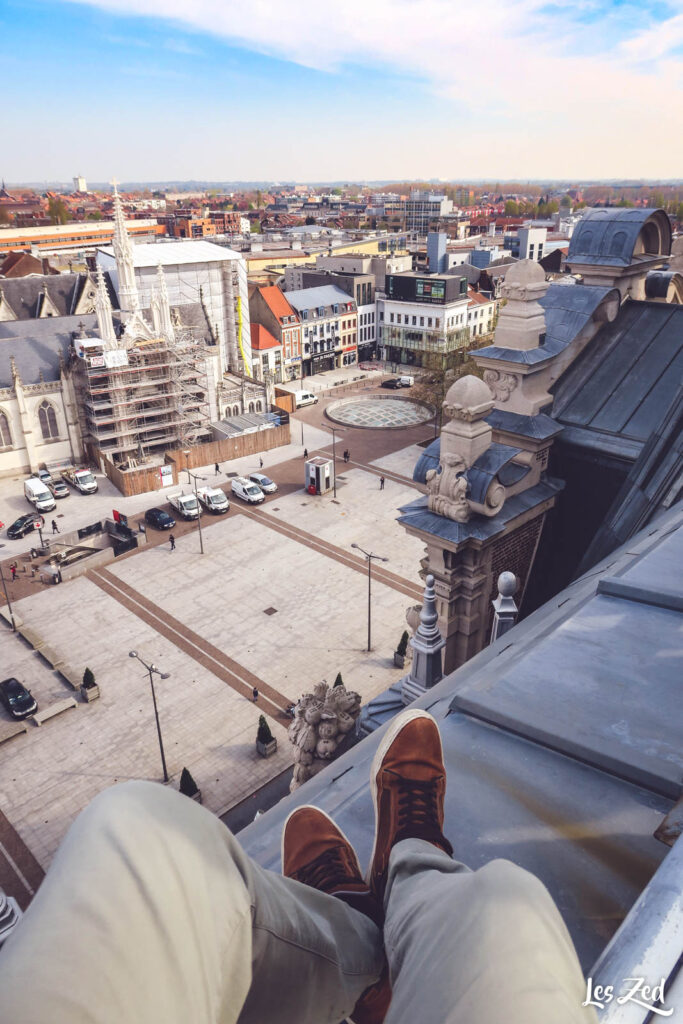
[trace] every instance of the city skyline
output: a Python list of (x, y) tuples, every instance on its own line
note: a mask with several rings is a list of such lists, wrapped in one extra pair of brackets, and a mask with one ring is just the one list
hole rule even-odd
[(494, 0), (485, 11), (436, 0), (362, 5), (353, 0), (334, 15), (307, 0), (282, 8), (270, 2), (245, 6), (206, 0), (187, 9), (176, 0), (107, 0), (34, 2), (24, 4), (4, 3), (0, 10), (8, 93), (4, 126), (6, 146), (0, 173), (8, 181), (66, 180), (80, 172), (90, 181), (137, 180), (321, 181), (422, 180), (673, 179), (683, 167), (683, 141), (674, 128), (683, 118), (683, 5), (679, 0), (643, 5), (584, 1), (571, 9), (534, 0)]

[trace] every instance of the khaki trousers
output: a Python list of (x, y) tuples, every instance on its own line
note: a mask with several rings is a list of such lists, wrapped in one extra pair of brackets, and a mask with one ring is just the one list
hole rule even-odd
[[(180, 794), (153, 783), (129, 782), (101, 793), (73, 824), (27, 913), (0, 953), (0, 1022), (27, 1024), (335, 1024), (348, 1016), (361, 993), (380, 976), (384, 954), (382, 935), (370, 920), (332, 897), (258, 867), (215, 816)], [(428, 1024), (447, 1021), (465, 1024), (559, 1024), (596, 1019), (580, 1007), (585, 988), (572, 943), (549, 894), (535, 878), (508, 862), (496, 861), (473, 873), (428, 844), (411, 839), (397, 845), (391, 859), (384, 940), (395, 991), (386, 1024)]]

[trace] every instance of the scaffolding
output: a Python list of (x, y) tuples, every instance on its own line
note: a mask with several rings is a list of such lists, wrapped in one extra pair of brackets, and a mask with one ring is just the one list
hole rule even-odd
[(75, 381), (85, 443), (95, 446), (119, 468), (131, 468), (161, 455), (167, 450), (199, 444), (211, 439), (207, 370), (203, 342), (195, 340), (190, 331), (178, 329), (173, 343), (162, 337), (138, 341), (130, 348), (110, 351), (101, 346), (90, 345), (78, 363)]

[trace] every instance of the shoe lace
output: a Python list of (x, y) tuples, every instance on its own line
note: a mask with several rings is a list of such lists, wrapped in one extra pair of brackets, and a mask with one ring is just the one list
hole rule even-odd
[(342, 848), (338, 846), (329, 848), (312, 861), (305, 865), (293, 876), (296, 880), (322, 891), (328, 892), (335, 887), (345, 883), (357, 882), (361, 881)]
[(446, 842), (439, 821), (439, 793), (438, 784), (441, 779), (419, 780), (408, 780), (392, 772), (399, 781), (398, 790), (398, 818), (395, 843), (404, 838), (422, 838), (443, 847)]

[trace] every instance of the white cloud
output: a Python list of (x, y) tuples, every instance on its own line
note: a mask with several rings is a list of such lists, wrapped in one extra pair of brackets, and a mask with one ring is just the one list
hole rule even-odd
[[(453, 102), (454, 120), (464, 105), (477, 113), (481, 129), (467, 135), (492, 149), (492, 132), (503, 151), (509, 139), (515, 152), (524, 152), (520, 143), (549, 146), (558, 154), (577, 145), (587, 153), (596, 145), (612, 174), (650, 174), (654, 165), (669, 167), (668, 175), (680, 174), (683, 163), (683, 65), (675, 51), (683, 42), (683, 0), (670, 0), (667, 16), (658, 23), (645, 2), (626, 10), (593, 0), (551, 5), (545, 0), (488, 0), (484, 5), (465, 0), (350, 0), (334, 6), (317, 0), (292, 0), (287, 4), (273, 0), (192, 0), (65, 0), (89, 4), (119, 15), (140, 15), (235, 42), (253, 50), (320, 70), (333, 71), (349, 66), (370, 66), (411, 77), (439, 97)], [(640, 158), (636, 166), (626, 164), (635, 154)], [(381, 119), (381, 103), (373, 108)]]

